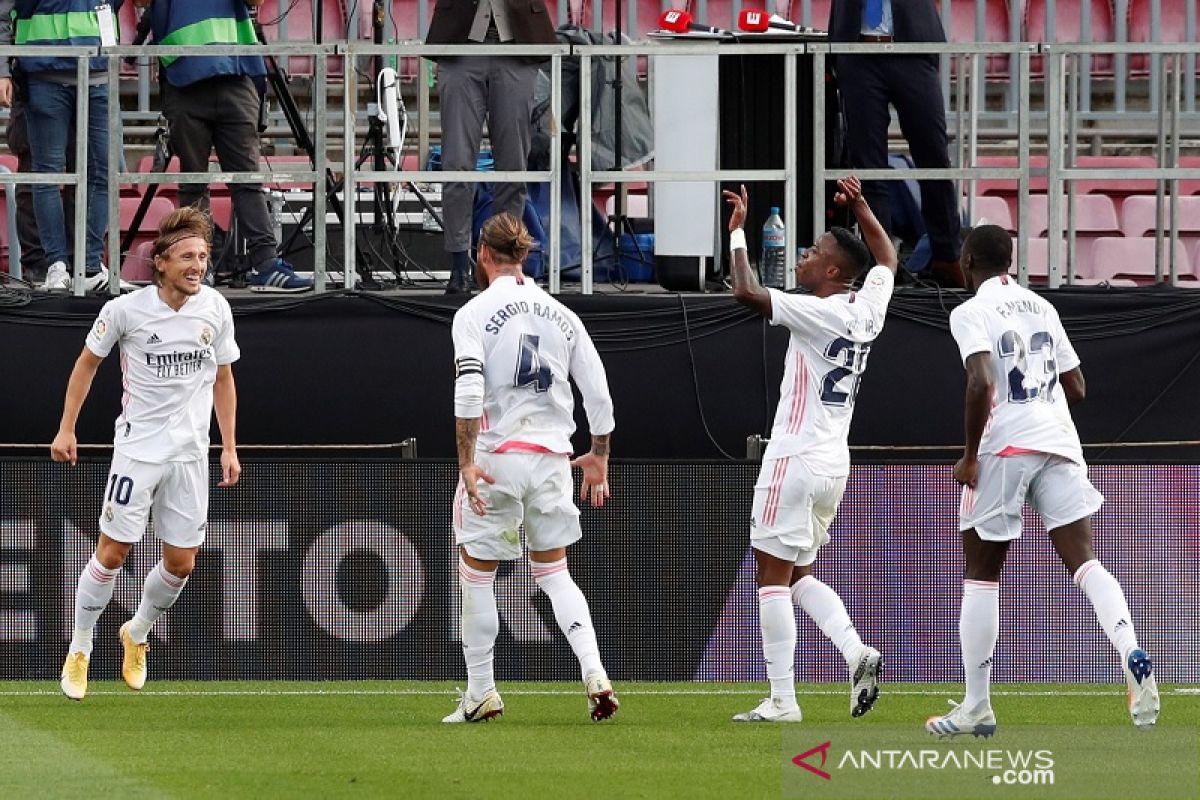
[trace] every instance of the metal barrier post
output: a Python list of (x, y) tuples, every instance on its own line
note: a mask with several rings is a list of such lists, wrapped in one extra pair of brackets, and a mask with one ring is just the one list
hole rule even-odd
[[(328, 272), (326, 259), (327, 241), (327, 192), (329, 188), (326, 173), (328, 165), (327, 146), (327, 58), (318, 55), (314, 60), (314, 77), (312, 83), (312, 97), (315, 124), (314, 139), (314, 171), (318, 174), (313, 183), (312, 196), (314, 293), (322, 293), (327, 290)], [(353, 149), (347, 142), (346, 149)]]
[[(543, 243), (543, 255), (548, 257), (549, 290), (552, 295), (561, 292), (561, 265), (562, 175), (562, 138), (561, 107), (562, 61), (561, 55), (554, 55), (551, 60), (550, 153), (550, 169), (552, 176), (550, 187), (550, 229), (547, 233), (548, 241)], [(581, 224), (588, 224), (589, 219)]]
[(1022, 50), (1017, 56), (1018, 110), (1018, 164), (1019, 168), (1018, 187), (1018, 279), (1022, 286), (1028, 286), (1028, 245), (1030, 180), (1029, 176), (1030, 104), (1030, 89), (1028, 77), (1030, 70), (1030, 52)]
[[(1180, 136), (1180, 114), (1182, 79), (1181, 69), (1183, 65), (1182, 52), (1167, 55), (1166, 61), (1174, 66), (1171, 76), (1171, 147), (1170, 163), (1173, 168), (1179, 164)], [(1179, 179), (1169, 179), (1171, 204), (1170, 209), (1170, 285), (1179, 286), (1179, 266), (1176, 253), (1179, 234)]]
[[(1155, 194), (1156, 198), (1155, 243), (1155, 282), (1164, 281), (1166, 266), (1162, 258), (1166, 223), (1165, 190), (1165, 183), (1161, 178), (1156, 180)], [(1166, 120), (1167, 104), (1162, 98), (1152, 95), (1151, 100), (1157, 110), (1158, 127), (1156, 148), (1158, 155), (1158, 166), (1163, 167), (1170, 166), (1167, 161), (1167, 124)], [(1166, 82), (1159, 81), (1153, 85), (1160, 91), (1165, 90)], [(1160, 59), (1151, 69), (1154, 73), (1163, 66)]]
[[(107, 59), (107, 89), (108, 95), (107, 118), (108, 135), (106, 156), (109, 166), (106, 198), (108, 227), (108, 262), (109, 278), (108, 293), (112, 296), (119, 296), (122, 270), (121, 245), (122, 240), (120, 216), (120, 176), (123, 151), (123, 130), (121, 122), (119, 83), (120, 58), (110, 54)], [(81, 132), (88, 127), (82, 122), (77, 122), (76, 131)], [(77, 132), (77, 138), (82, 138)]]
[(71, 286), (74, 296), (84, 296), (83, 278), (86, 269), (87, 209), (87, 164), (88, 152), (89, 66), (89, 58), (78, 57), (76, 63), (76, 96), (75, 176), (75, 201), (73, 231), (74, 249)]
[[(1069, 75), (1067, 125), (1067, 163), (1072, 167), (1076, 166), (1077, 150), (1077, 117), (1079, 108), (1080, 81), (1078, 68), (1073, 70), (1066, 70), (1064, 65), (1064, 71)], [(1066, 281), (1068, 285), (1073, 285), (1076, 272), (1077, 255), (1076, 227), (1074, 214), (1075, 206), (1075, 181), (1066, 180), (1065, 185), (1066, 190), (1067, 244), (1067, 266)]]
[[(1062, 275), (1059, 243), (1062, 237), (1062, 210), (1061, 206), (1062, 182), (1060, 174), (1062, 167), (1062, 75), (1064, 54), (1051, 47), (1044, 47), (1045, 87), (1045, 104), (1048, 128), (1047, 137), (1048, 164), (1047, 187), (1048, 223), (1047, 229), (1048, 245), (1048, 287), (1057, 288), (1062, 282)], [(1025, 261), (1026, 253), (1021, 260), (1022, 269), (1028, 270)], [(1022, 238), (1026, 238), (1034, 232), (1026, 230)]]
[[(798, 129), (797, 108), (797, 64), (799, 49), (784, 55), (784, 167), (785, 173), (784, 188), (785, 259), (784, 285), (787, 290), (795, 288), (795, 275), (794, 262), (798, 238), (796, 229), (797, 217), (796, 200), (798, 196), (796, 179), (797, 167), (797, 133)], [(815, 180), (819, 194), (823, 196), (824, 180)], [(715, 248), (715, 259), (719, 261), (723, 257), (720, 245)], [(823, 109), (823, 103), (813, 103)], [(718, 211), (718, 221), (722, 215)], [(718, 222), (717, 231), (721, 230)]]
[[(824, 193), (826, 164), (825, 159), (826, 144), (825, 137), (827, 123), (826, 116), (826, 87), (825, 80), (828, 45), (811, 45), (807, 48), (813, 59), (811, 76), (813, 97), (813, 111), (812, 158), (814, 183), (812, 190), (812, 201), (811, 205), (813, 242), (822, 234), (825, 224), (825, 200)], [(792, 268), (789, 280), (794, 284), (795, 276)], [(792, 252), (788, 257), (796, 258), (796, 253)]]
[(353, 291), (357, 286), (356, 255), (356, 198), (355, 169), (356, 94), (357, 88), (353, 78), (356, 74), (352, 60), (354, 56), (350, 48), (347, 48), (343, 72), (343, 223), (343, 270), (345, 291)]
[[(580, 101), (579, 136), (578, 140), (579, 152), (578, 159), (581, 183), (580, 201), (581, 225), (581, 265), (580, 270), (581, 288), (582, 294), (591, 294), (593, 289), (593, 240), (591, 220), (592, 200), (592, 145), (591, 141), (592, 119), (592, 100), (590, 91), (580, 91)], [(580, 87), (591, 87), (591, 56), (585, 52), (580, 55)], [(614, 242), (614, 258), (617, 252), (618, 243)]]

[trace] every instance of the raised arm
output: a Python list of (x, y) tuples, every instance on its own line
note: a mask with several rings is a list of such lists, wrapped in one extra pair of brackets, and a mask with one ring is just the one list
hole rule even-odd
[(75, 429), (79, 413), (88, 394), (98, 368), (103, 359), (84, 347), (73, 368), (68, 382), (59, 429), (51, 445), (51, 458), (57, 462), (68, 462), (73, 465), (77, 462), (77, 443)]
[(898, 257), (890, 236), (881, 225), (863, 196), (861, 182), (855, 177), (851, 176), (838, 181), (838, 192), (835, 196), (835, 203), (849, 207), (854, 214), (866, 243), (877, 264), (887, 267), (895, 274), (898, 267)]
[(959, 483), (974, 487), (977, 479), (979, 446), (989, 417), (993, 388), (990, 353), (978, 352), (968, 357), (965, 363), (967, 378), (964, 411), (965, 437), (964, 454), (954, 467), (954, 477)]
[(725, 190), (723, 196), (732, 209), (728, 227), (730, 234), (731, 272), (735, 300), (769, 319), (772, 317), (772, 304), (769, 291), (761, 286), (749, 261), (743, 226), (747, 212), (748, 196), (746, 188), (742, 184), (740, 194)]

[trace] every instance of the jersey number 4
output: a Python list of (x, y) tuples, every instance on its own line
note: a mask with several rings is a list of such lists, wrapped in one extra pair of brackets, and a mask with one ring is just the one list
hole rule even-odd
[(514, 382), (514, 386), (518, 388), (531, 386), (539, 393), (545, 392), (550, 388), (553, 378), (550, 368), (543, 364), (539, 352), (540, 339), (538, 335), (530, 334), (523, 334), (521, 338)]
[[(1054, 357), (1054, 343), (1050, 333), (1040, 330), (1031, 336), (1028, 347), (1018, 332), (1010, 330), (1001, 335), (998, 345), (999, 355), (1012, 363), (1008, 373), (1008, 397), (1010, 402), (1025, 403), (1035, 400), (1052, 401), (1052, 393), (1057, 381), (1057, 363)], [(1031, 368), (1031, 362), (1035, 357), (1041, 360), (1040, 371)]]
[[(860, 381), (870, 349), (870, 343), (859, 343), (843, 337), (839, 337), (831, 342), (824, 352), (829, 361), (843, 365), (831, 370), (823, 377), (821, 391), (821, 401), (824, 405), (847, 407), (852, 406), (859, 390)], [(839, 385), (849, 376), (854, 376), (846, 391), (840, 390)]]

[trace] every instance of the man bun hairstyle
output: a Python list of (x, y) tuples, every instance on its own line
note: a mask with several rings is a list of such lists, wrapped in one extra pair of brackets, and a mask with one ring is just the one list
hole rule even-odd
[(535, 241), (521, 220), (507, 212), (500, 212), (487, 220), (483, 226), (480, 238), (481, 244), (486, 244), (492, 252), (502, 260), (522, 265)]
[(872, 262), (872, 256), (866, 244), (853, 233), (846, 228), (835, 226), (830, 229), (830, 233), (835, 240), (842, 255), (841, 262), (839, 266), (842, 277), (847, 280), (852, 280), (869, 267)]
[(1007, 273), (1012, 266), (1012, 240), (1008, 232), (1000, 226), (988, 224), (973, 228), (967, 235), (963, 244), (963, 252), (969, 256), (970, 268), (985, 273)]

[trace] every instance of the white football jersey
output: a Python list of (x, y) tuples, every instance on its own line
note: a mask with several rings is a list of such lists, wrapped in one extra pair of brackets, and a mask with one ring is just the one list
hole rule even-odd
[(119, 344), (123, 387), (122, 412), (115, 422), (115, 449), (131, 459), (150, 463), (196, 460), (207, 456), (214, 385), (218, 366), (232, 363), (239, 358), (230, 306), (220, 293), (206, 285), (176, 312), (160, 298), (157, 286), (149, 286), (106, 302), (86, 338), (86, 345), (96, 356), (105, 357)]
[(574, 422), (574, 401), (569, 379), (573, 377), (582, 395), (591, 434), (604, 436), (614, 429), (613, 408), (603, 365), (588, 333), (577, 316), (528, 278), (501, 277), (458, 310), (453, 321), (456, 379), (482, 372), (484, 380), (483, 406), (465, 402), (456, 394), (455, 415), (461, 418), (482, 418), (477, 448), (488, 453), (518, 450), (570, 453)]
[(1058, 376), (1079, 366), (1080, 360), (1068, 339), (1055, 307), (1005, 274), (983, 282), (975, 296), (951, 311), (950, 326), (964, 362), (975, 353), (990, 353), (994, 388), (991, 413), (980, 444), (980, 452), (1003, 455), (1025, 451), (1055, 454), (1083, 464), (1082, 448)]
[(832, 477), (848, 475), (850, 462), (847, 441), (855, 401), (872, 343), (882, 330), (894, 284), (894, 275), (888, 267), (876, 266), (867, 274), (862, 290), (820, 298), (809, 295), (793, 295), (770, 289), (772, 308), (771, 324), (789, 328), (790, 335), (779, 401), (764, 461), (797, 455), (813, 474)]

